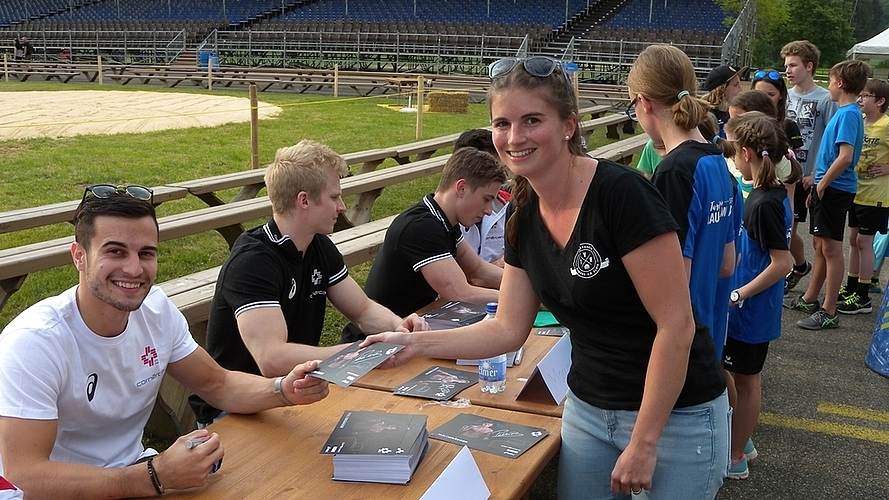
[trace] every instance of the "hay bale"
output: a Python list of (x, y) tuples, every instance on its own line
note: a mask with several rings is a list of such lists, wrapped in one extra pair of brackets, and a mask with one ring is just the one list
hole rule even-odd
[(469, 93), (458, 91), (432, 91), (427, 95), (428, 109), (431, 112), (464, 113), (469, 113)]

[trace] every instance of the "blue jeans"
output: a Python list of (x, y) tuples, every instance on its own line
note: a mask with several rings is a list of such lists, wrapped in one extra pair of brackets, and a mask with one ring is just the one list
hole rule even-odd
[[(659, 438), (657, 449), (657, 463), (648, 495), (649, 499), (713, 499), (727, 474), (730, 461), (730, 414), (727, 392), (704, 404), (673, 410)], [(558, 498), (562, 500), (587, 499), (623, 499), (629, 496), (610, 492), (611, 473), (619, 456), (628, 445), (638, 412), (603, 410), (585, 403), (569, 391), (565, 404), (561, 434), (562, 441), (558, 475)]]

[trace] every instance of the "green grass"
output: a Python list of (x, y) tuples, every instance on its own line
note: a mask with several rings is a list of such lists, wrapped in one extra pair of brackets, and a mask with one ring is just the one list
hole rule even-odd
[[(153, 186), (250, 169), (249, 123), (133, 134), (89, 135), (57, 139), (35, 139), (0, 141), (0, 168), (6, 181), (0, 185), (0, 210), (30, 207), (80, 198), (84, 185), (98, 182), (143, 184)], [(392, 146), (415, 141), (416, 115), (394, 112), (377, 105), (391, 103), (388, 97), (360, 98), (338, 98), (277, 93), (266, 93), (259, 96), (261, 101), (280, 106), (283, 111), (275, 118), (259, 122), (259, 156), (261, 166), (269, 163), (278, 148), (291, 145), (305, 138), (317, 140), (342, 153)], [(157, 281), (160, 282), (222, 264), (228, 252), (227, 245), (219, 233), (209, 232), (162, 243)], [(0, 312), (0, 329), (24, 309), (42, 298), (56, 294), (77, 283), (77, 275), (72, 265), (31, 274)], [(431, 138), (489, 124), (488, 111), (484, 104), (470, 104), (470, 112), (465, 114), (424, 113), (422, 139)], [(387, 188), (373, 206), (373, 219), (399, 213), (436, 187), (438, 175)], [(187, 91), (150, 87), (128, 87), (46, 83), (0, 83), (0, 92), (78, 90), (98, 90), (171, 92)], [(69, 223), (0, 235), (0, 249), (71, 235), (73, 230)], [(157, 215), (163, 216), (202, 208), (206, 205), (195, 197), (161, 204)], [(345, 319), (330, 307), (322, 343), (328, 345), (336, 342)], [(369, 263), (351, 269), (353, 277), (362, 285), (370, 268)], [(188, 92), (246, 97), (245, 91), (195, 91)], [(608, 142), (601, 130), (592, 135), (591, 149)], [(237, 189), (220, 193), (223, 200), (236, 195)], [(380, 168), (396, 165), (393, 160), (386, 160)], [(257, 220), (244, 225), (250, 228), (264, 221)]]

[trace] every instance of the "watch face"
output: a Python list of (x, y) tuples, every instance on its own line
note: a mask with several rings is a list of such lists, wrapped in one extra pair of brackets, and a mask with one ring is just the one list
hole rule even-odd
[(731, 292), (730, 299), (733, 302), (738, 302), (740, 299), (740, 295), (738, 291), (736, 290), (735, 290)]

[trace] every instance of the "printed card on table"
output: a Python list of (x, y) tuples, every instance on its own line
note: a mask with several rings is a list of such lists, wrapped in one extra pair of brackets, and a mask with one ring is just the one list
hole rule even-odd
[(397, 387), (392, 392), (397, 395), (412, 396), (442, 401), (451, 399), (455, 395), (464, 389), (477, 383), (477, 372), (464, 371), (437, 366), (433, 366), (422, 373)]
[(516, 458), (548, 435), (548, 430), (541, 428), (536, 428), (467, 413), (462, 413), (429, 433), (430, 437), (448, 442), (467, 446), (472, 449), (510, 458)]
[(363, 348), (359, 348), (361, 341), (357, 341), (336, 354), (321, 362), (315, 371), (309, 373), (309, 375), (327, 380), (343, 387), (347, 387), (374, 368), (405, 347), (401, 345), (386, 343), (375, 343)]

